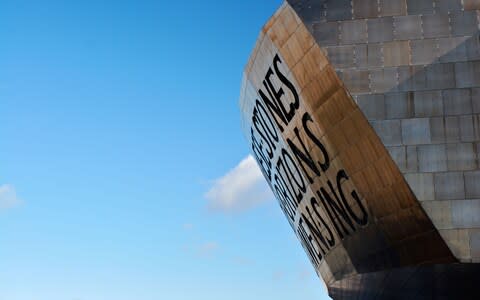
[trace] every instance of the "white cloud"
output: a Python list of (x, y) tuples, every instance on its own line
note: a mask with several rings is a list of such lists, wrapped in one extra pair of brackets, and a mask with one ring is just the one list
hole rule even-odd
[(204, 195), (208, 202), (208, 208), (214, 211), (227, 212), (238, 212), (247, 210), (267, 201), (273, 199), (273, 194), (266, 182), (261, 171), (253, 157), (250, 155), (244, 159), (234, 168), (222, 177), (215, 180), (213, 185), (209, 191)]
[(183, 225), (183, 229), (188, 231), (193, 229), (194, 228), (193, 224), (189, 223), (184, 223)]
[(301, 281), (303, 281), (307, 279), (314, 278), (314, 272), (313, 272), (311, 267), (304, 266), (299, 270), (298, 277)]
[(233, 261), (237, 264), (243, 266), (249, 266), (254, 265), (254, 261), (246, 257), (242, 256), (237, 256), (233, 258)]
[(200, 258), (214, 258), (214, 257), (220, 250), (220, 246), (217, 242), (213, 241), (207, 241), (205, 242), (198, 243), (192, 244), (187, 244), (182, 247), (182, 251)]
[(283, 271), (278, 270), (274, 272), (273, 271), (272, 276), (273, 280), (278, 281), (284, 278), (285, 274)]
[(200, 246), (198, 250), (198, 254), (203, 257), (208, 257), (213, 255), (217, 251), (219, 247), (218, 243), (214, 242), (207, 242), (201, 245)]
[(23, 202), (17, 197), (15, 189), (13, 185), (7, 184), (3, 184), (5, 185), (0, 185), (0, 211), (6, 210), (14, 207), (17, 206)]

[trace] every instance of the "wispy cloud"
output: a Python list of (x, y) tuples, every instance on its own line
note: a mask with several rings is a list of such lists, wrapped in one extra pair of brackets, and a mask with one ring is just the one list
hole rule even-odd
[(190, 223), (184, 223), (183, 225), (183, 229), (189, 231), (193, 229), (194, 227), (194, 225)]
[(189, 255), (193, 255), (198, 258), (212, 258), (216, 255), (217, 255), (220, 250), (220, 247), (218, 243), (214, 241), (207, 241), (205, 242), (198, 243), (192, 244), (187, 244), (182, 247), (182, 251), (189, 254)]
[(273, 199), (273, 195), (268, 186), (264, 178), (262, 173), (253, 157), (250, 155), (244, 159), (234, 168), (222, 177), (215, 180), (213, 185), (209, 191), (204, 195), (208, 202), (208, 206), (210, 210), (228, 213), (231, 212), (239, 212), (247, 210), (267, 201)]
[(277, 270), (272, 273), (272, 279), (276, 281), (282, 280), (284, 278), (285, 274), (283, 271)]
[(211, 256), (218, 251), (219, 247), (218, 243), (214, 242), (207, 242), (200, 245), (200, 247), (198, 249), (198, 254), (203, 257), (209, 257)]
[(299, 270), (298, 274), (298, 278), (302, 281), (303, 281), (310, 278), (314, 277), (314, 272), (312, 272), (311, 267), (304, 266)]
[(14, 186), (9, 184), (3, 184), (5, 185), (0, 185), (0, 211), (6, 210), (17, 206), (21, 204), (22, 202), (17, 196)]
[(250, 266), (254, 264), (254, 261), (246, 257), (241, 256), (237, 256), (233, 258), (233, 261), (237, 264), (243, 266)]

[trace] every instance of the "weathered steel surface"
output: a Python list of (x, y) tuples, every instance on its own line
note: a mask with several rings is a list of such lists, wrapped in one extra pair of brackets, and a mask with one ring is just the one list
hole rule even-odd
[(291, 0), (284, 3), (262, 30), (244, 73), (240, 99), (243, 129), (253, 153), (288, 219), (317, 272), (325, 281), (334, 299), (348, 298), (403, 297), (431, 298), (440, 295), (468, 295), (480, 273), (480, 202), (480, 64), (479, 20), (480, 0), (456, 0)]

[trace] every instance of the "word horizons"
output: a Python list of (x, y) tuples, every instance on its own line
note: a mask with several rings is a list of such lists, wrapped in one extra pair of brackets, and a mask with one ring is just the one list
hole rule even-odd
[[(300, 103), (300, 97), (294, 85), (280, 69), (282, 62), (278, 54), (273, 57), (272, 64), (267, 71), (254, 103), (250, 129), (252, 152), (263, 174), (276, 197), (284, 213), (311, 261), (317, 271), (324, 256), (338, 244), (338, 238), (342, 239), (353, 234), (357, 229), (368, 224), (369, 218), (367, 211), (355, 189), (349, 192), (354, 201), (347, 200), (346, 184), (350, 179), (344, 169), (334, 170), (330, 162), (331, 157), (318, 136), (314, 132), (315, 122), (309, 113), (298, 114)], [(317, 182), (322, 175), (327, 177), (326, 184), (312, 191), (313, 184)], [(291, 131), (293, 138), (284, 138), (287, 128), (294, 120), (298, 120)], [(332, 175), (332, 168), (335, 175), (327, 176), (327, 171)], [(310, 152), (306, 145), (312, 145)], [(351, 204), (356, 203), (356, 210)]]

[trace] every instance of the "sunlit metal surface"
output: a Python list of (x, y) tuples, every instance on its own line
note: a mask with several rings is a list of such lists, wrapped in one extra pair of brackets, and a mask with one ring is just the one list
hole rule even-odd
[(328, 286), (330, 295), (336, 299), (403, 298), (409, 296), (428, 299), (448, 296), (467, 297), (479, 275), (480, 247), (480, 71), (479, 18), (480, 0), (346, 0), (318, 1), (287, 1), (264, 26), (244, 72), (240, 100), (243, 130), (253, 153), (289, 222), (316, 270)]

